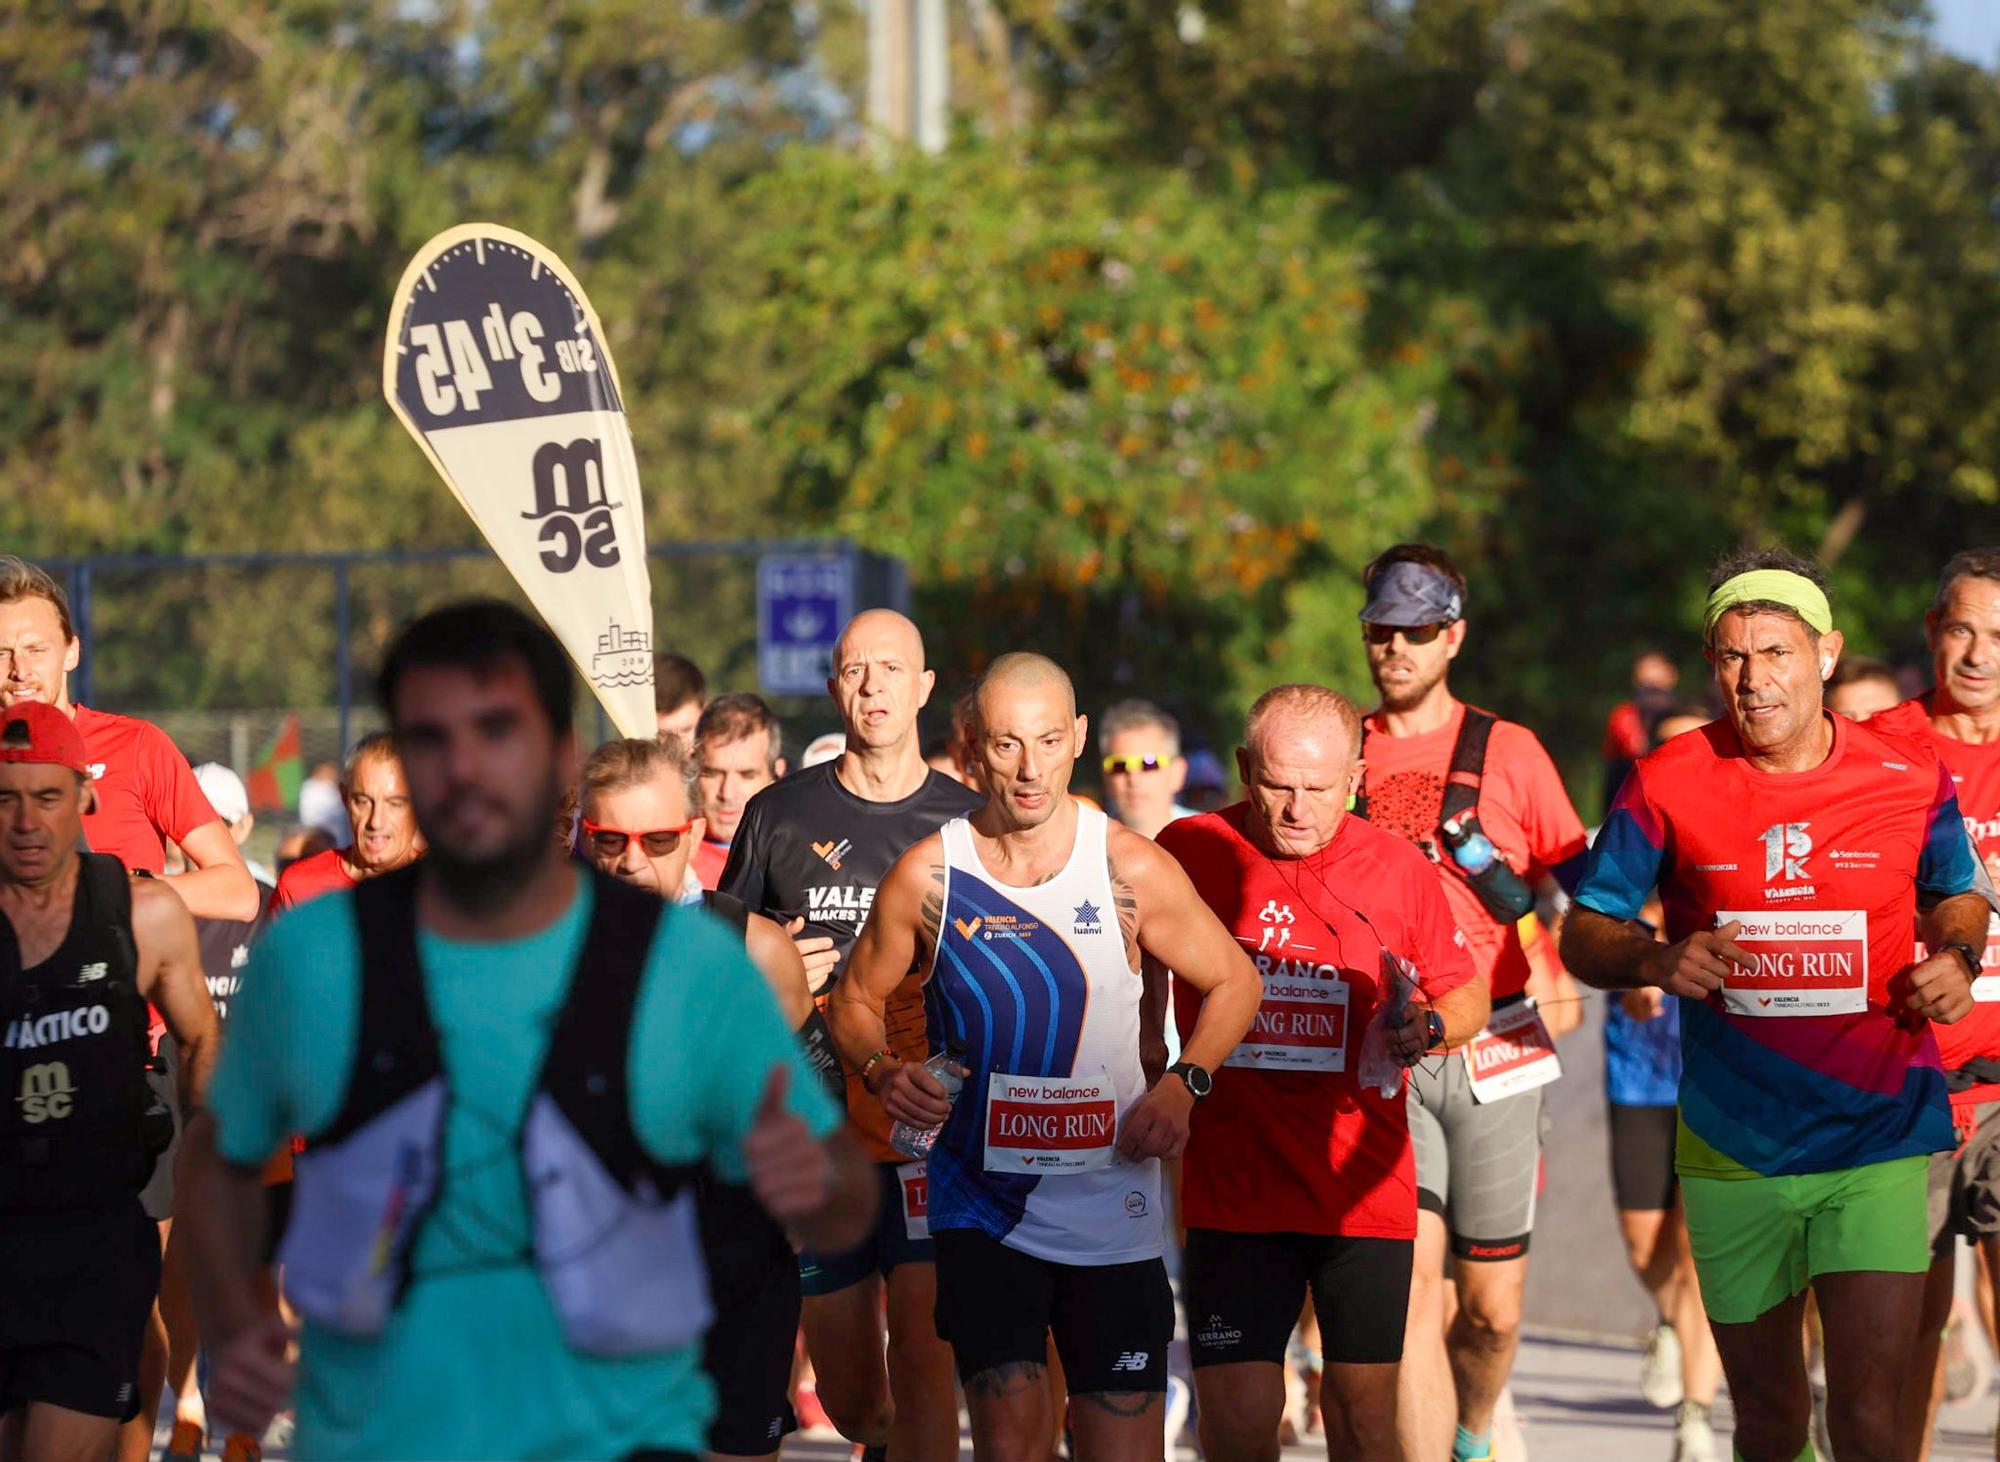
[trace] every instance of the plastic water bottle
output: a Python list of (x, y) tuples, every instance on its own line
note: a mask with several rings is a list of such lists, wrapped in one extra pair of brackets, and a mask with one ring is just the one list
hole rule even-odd
[(1461, 819), (1442, 826), (1447, 846), (1455, 863), (1470, 877), (1478, 877), (1493, 865), (1498, 855), (1495, 846), (1475, 824), (1469, 830)]
[[(950, 1100), (954, 1103), (964, 1084), (962, 1074), (968, 1049), (962, 1042), (951, 1041), (944, 1050), (924, 1063), (924, 1067), (945, 1089)], [(891, 1146), (906, 1156), (918, 1160), (926, 1159), (942, 1127), (942, 1123), (928, 1128), (919, 1128), (900, 1121), (894, 1125), (890, 1137)]]

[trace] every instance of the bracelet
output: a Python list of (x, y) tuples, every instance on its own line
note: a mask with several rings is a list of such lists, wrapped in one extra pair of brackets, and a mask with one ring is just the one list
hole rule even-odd
[(877, 1065), (885, 1060), (896, 1059), (893, 1050), (883, 1048), (871, 1055), (861, 1067), (859, 1077), (864, 1087), (873, 1095), (873, 1089), (869, 1081), (870, 1076)]

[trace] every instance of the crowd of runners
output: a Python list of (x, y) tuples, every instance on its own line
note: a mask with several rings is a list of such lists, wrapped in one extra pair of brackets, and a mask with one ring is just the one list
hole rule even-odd
[[(874, 609), (845, 626), (827, 682), (843, 731), (791, 764), (770, 706), (662, 656), (658, 737), (580, 745), (567, 658), (536, 620), (492, 601), (447, 606), (405, 627), (379, 670), (384, 729), (351, 747), (339, 775), (347, 835), (287, 834), (274, 877), (246, 861), (250, 802), (226, 767), (191, 768), (157, 728), (69, 700), (80, 647), (61, 586), (30, 563), (0, 559), (0, 1459), (147, 1459), (163, 1395), (173, 1396), (168, 1458), (254, 1458), (275, 1432), (308, 1457), (774, 1457), (803, 1419), (892, 1462), (955, 1458), (963, 1409), (982, 1462), (1146, 1462), (1186, 1436), (1210, 1462), (1257, 1462), (1317, 1430), (1332, 1462), (1524, 1459), (1507, 1418), (1552, 1100), (1597, 1100), (1563, 1081), (1557, 1041), (1602, 1006), (1613, 1184), (1624, 1245), (1660, 1316), (1634, 1385), (1674, 1416), (1673, 1458), (1720, 1462), (1708, 1409), (1726, 1379), (1742, 1462), (1913, 1462), (1927, 1453), (1961, 1238), (1978, 1246), (1986, 1315), (2000, 1259), (2000, 985), (1989, 861), (2000, 857), (2000, 549), (1952, 558), (1925, 619), (1932, 688), (1908, 699), (1890, 674), (1849, 667), (1821, 571), (1780, 549), (1732, 553), (1713, 569), (1700, 642), (1641, 656), (1607, 741), (1609, 809), (1593, 839), (1535, 733), (1453, 696), (1476, 594), (1445, 552), (1401, 543), (1368, 565), (1361, 622), (1373, 704), (1312, 683), (1273, 686), (1245, 710), (1230, 803), (1212, 776), (1197, 808), (1175, 718), (1134, 698), (1089, 717), (1063, 667), (1030, 650), (1000, 655), (949, 703), (911, 619)], [(1714, 670), (1708, 695), (1680, 700), (1674, 662), (1700, 651)], [(1097, 760), (1105, 806), (1071, 789), (1083, 760)]]

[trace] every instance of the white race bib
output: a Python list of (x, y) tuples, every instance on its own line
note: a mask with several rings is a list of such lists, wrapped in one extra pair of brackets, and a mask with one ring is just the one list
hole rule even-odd
[(1102, 1169), (1112, 1165), (1118, 1117), (1116, 1092), (1107, 1073), (1101, 1070), (1069, 1077), (1036, 1077), (993, 1072), (989, 1077), (985, 1138), (985, 1171), (1024, 1174), (1074, 1173)]
[(897, 1168), (898, 1184), (907, 1239), (916, 1240), (929, 1239), (927, 1180), (926, 1164), (921, 1161), (900, 1164)]
[(1726, 1009), (1733, 1014), (1760, 1017), (1816, 1016), (1859, 1013), (1867, 1009), (1868, 947), (1866, 911), (1795, 910), (1721, 911), (1715, 916), (1718, 927), (1740, 920), (1743, 927), (1733, 941), (1757, 961), (1757, 969), (1746, 973), (1732, 963), (1722, 991)]
[(1341, 1072), (1345, 1071), (1350, 994), (1349, 985), (1327, 966), (1321, 966), (1329, 975), (1268, 975), (1252, 1028), (1223, 1064), (1228, 1067), (1275, 1071)]
[(1531, 999), (1524, 999), (1494, 1013), (1488, 1025), (1462, 1049), (1471, 1091), (1477, 1102), (1490, 1103), (1544, 1086), (1560, 1078), (1562, 1071), (1551, 1036)]

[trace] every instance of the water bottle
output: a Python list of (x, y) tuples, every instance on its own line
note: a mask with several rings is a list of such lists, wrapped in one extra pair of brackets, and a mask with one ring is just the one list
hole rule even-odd
[[(964, 1079), (961, 1074), (968, 1051), (964, 1043), (955, 1040), (948, 1043), (944, 1050), (926, 1061), (924, 1067), (945, 1089), (953, 1103), (963, 1087)], [(899, 1121), (894, 1126), (890, 1136), (891, 1147), (910, 1158), (920, 1160), (926, 1159), (942, 1127), (942, 1123), (928, 1128), (920, 1128)]]
[(1467, 828), (1465, 817), (1461, 817), (1443, 825), (1441, 830), (1454, 862), (1470, 877), (1477, 878), (1491, 867), (1497, 857), (1497, 850), (1476, 823)]

